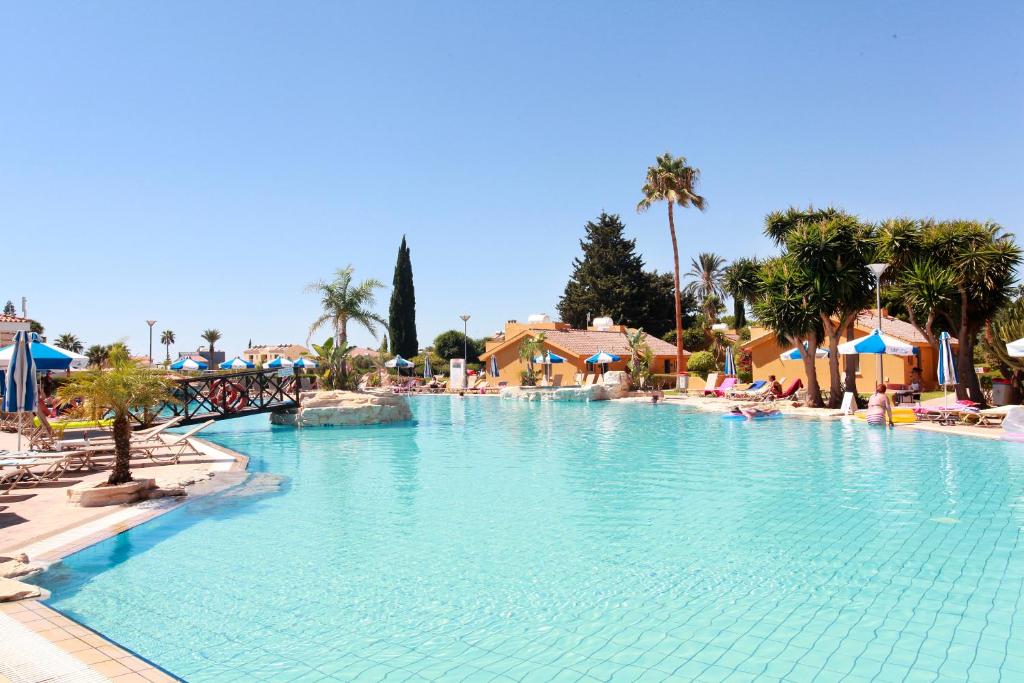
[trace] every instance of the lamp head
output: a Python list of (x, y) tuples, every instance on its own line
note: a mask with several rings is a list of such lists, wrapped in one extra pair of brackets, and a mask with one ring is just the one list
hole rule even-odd
[(882, 275), (888, 268), (890, 264), (884, 263), (873, 263), (868, 265), (868, 267), (878, 280)]

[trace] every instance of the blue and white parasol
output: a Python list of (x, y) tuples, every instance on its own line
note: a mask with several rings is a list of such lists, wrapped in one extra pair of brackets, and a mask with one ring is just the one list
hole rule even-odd
[(953, 355), (949, 332), (943, 331), (939, 337), (939, 350), (937, 370), (937, 381), (943, 387), (944, 397), (944, 406), (946, 401), (947, 386), (958, 384), (957, 368), (955, 359)]
[(268, 362), (266, 367), (274, 369), (288, 368), (293, 366), (293, 361), (286, 357), (282, 356)]
[(607, 353), (601, 351), (586, 359), (585, 362), (591, 364), (606, 364), (619, 361), (620, 357), (616, 355)]
[(733, 346), (726, 346), (725, 351), (725, 356), (723, 372), (727, 376), (734, 376), (737, 374), (735, 364)]
[(488, 374), (492, 377), (499, 377), (500, 375), (496, 355), (491, 355), (488, 362)]
[(844, 355), (869, 354), (882, 354), (902, 356), (909, 356), (914, 355), (914, 347), (907, 343), (882, 334), (880, 330), (876, 329), (870, 334), (839, 345), (839, 354)]
[(175, 362), (170, 365), (170, 369), (175, 370), (181, 370), (192, 371), (205, 370), (208, 368), (208, 364), (200, 362), (188, 357), (184, 357)]
[[(83, 368), (88, 365), (88, 358), (83, 355), (42, 342), (38, 334), (34, 332), (25, 332), (37, 371), (54, 370), (66, 370), (70, 367)], [(0, 369), (8, 367), (14, 350), (14, 344), (0, 349)]]
[(239, 357), (236, 357), (232, 359), (221, 363), (217, 366), (223, 370), (239, 369), (251, 369), (255, 367), (254, 364)]
[[(794, 360), (800, 360), (804, 357), (802, 351), (806, 351), (806, 343), (805, 343), (802, 350), (800, 347), (796, 347), (780, 354), (779, 358), (783, 361)], [(829, 358), (829, 351), (823, 347), (818, 347), (815, 352), (815, 357), (819, 359)]]
[(30, 336), (35, 334), (19, 330), (14, 337), (10, 359), (5, 376), (5, 390), (1, 406), (5, 412), (19, 414), (19, 423), (17, 449), (21, 450), (21, 412), (35, 413), (37, 409), (37, 370), (32, 353)]
[(307, 369), (314, 369), (318, 367), (318, 363), (311, 358), (307, 357), (301, 357), (293, 362), (293, 367)]

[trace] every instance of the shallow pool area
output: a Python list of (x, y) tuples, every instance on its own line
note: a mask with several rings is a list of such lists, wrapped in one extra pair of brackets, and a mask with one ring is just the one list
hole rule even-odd
[(233, 490), (203, 498), (71, 556), (37, 581), (54, 592), (49, 604), (189, 681), (451, 680), (1024, 681), (1024, 547), (1024, 444), (796, 418), (743, 422), (665, 404), (520, 402), (480, 397), (413, 397), (414, 422), (376, 428), (271, 428), (266, 415), (227, 421), (206, 432), (206, 438), (250, 456), (251, 479)]

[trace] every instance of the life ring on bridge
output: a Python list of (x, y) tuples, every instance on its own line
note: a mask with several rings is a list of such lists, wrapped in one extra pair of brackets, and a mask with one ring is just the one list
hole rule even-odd
[(211, 403), (222, 408), (227, 412), (234, 412), (248, 405), (248, 401), (247, 396), (242, 386), (236, 382), (222, 381), (217, 383), (210, 396)]

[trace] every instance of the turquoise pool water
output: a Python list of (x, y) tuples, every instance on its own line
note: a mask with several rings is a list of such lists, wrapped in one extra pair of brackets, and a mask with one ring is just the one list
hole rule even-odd
[(55, 606), (190, 681), (445, 680), (1024, 681), (1024, 549), (1020, 546), (1024, 499), (1023, 445), (792, 419), (744, 423), (664, 405), (524, 403), (472, 398), (414, 398), (415, 425), (349, 429), (272, 429), (264, 416), (219, 424), (211, 439), (251, 455), (252, 483), (190, 505), (79, 553), (42, 576)]

